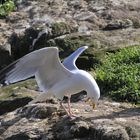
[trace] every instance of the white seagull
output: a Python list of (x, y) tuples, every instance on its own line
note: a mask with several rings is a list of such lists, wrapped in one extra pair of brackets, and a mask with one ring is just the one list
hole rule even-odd
[[(72, 112), (71, 113), (70, 102), (70, 98), (72, 94), (75, 94), (83, 90), (87, 92), (87, 96), (90, 101), (90, 103), (91, 101), (94, 108), (100, 96), (100, 90), (96, 82), (92, 76), (87, 72), (79, 69), (76, 66), (75, 62), (81, 53), (88, 48), (88, 46), (84, 46), (79, 48), (62, 62), (61, 64), (61, 62), (59, 58), (59, 52), (57, 47), (49, 47), (43, 48), (39, 50), (34, 51), (24, 56), (7, 67), (0, 72), (0, 80), (1, 84), (3, 82), (8, 85), (19, 81), (25, 80), (33, 76), (35, 76), (36, 81), (38, 85), (42, 92), (37, 98), (30, 102), (31, 103), (35, 103), (39, 101), (43, 101), (47, 99), (48, 97), (53, 96), (54, 96), (61, 100), (60, 104), (66, 112), (69, 117), (70, 117), (74, 116)], [(64, 95), (68, 97), (68, 111), (63, 104), (63, 99)]]

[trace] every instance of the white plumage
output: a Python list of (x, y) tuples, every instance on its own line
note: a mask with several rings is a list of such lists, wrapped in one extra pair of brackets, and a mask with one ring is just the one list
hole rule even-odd
[[(35, 102), (44, 100), (48, 97), (51, 96), (55, 96), (62, 101), (62, 100), (64, 96), (68, 96), (69, 98), (68, 104), (69, 110), (70, 111), (67, 111), (61, 102), (62, 107), (64, 108), (69, 116), (70, 116), (74, 115), (71, 113), (70, 106), (70, 96), (83, 90), (87, 91), (87, 96), (91, 99), (94, 104), (96, 104), (100, 96), (100, 91), (98, 86), (96, 82), (92, 76), (88, 73), (86, 71), (80, 70), (76, 66), (75, 62), (80, 54), (86, 49), (88, 48), (87, 46), (83, 46), (78, 49), (68, 57), (61, 64), (61, 62), (59, 58), (58, 48), (56, 47), (42, 48), (44, 49), (37, 50), (26, 55), (17, 61), (17, 62), (10, 66), (10, 69), (8, 70), (9, 66), (1, 72), (0, 73), (0, 80), (3, 81), (8, 84), (17, 82), (31, 77), (34, 76), (41, 91), (43, 91), (41, 95), (40, 95), (34, 100), (30, 103), (35, 103)], [(3, 77), (2, 74), (6, 74)]]

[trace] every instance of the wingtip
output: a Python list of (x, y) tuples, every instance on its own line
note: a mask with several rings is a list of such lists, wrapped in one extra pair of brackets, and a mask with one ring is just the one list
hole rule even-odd
[(83, 46), (83, 48), (88, 49), (90, 47), (87, 46)]

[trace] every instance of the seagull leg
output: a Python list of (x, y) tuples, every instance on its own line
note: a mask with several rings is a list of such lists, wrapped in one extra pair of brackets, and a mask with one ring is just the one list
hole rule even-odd
[(67, 116), (71, 118), (75, 117), (77, 116), (73, 114), (71, 110), (70, 99), (70, 97), (68, 97), (68, 110), (66, 109), (63, 103), (63, 101), (60, 102), (61, 107), (64, 109), (67, 115)]
[(76, 114), (75, 116), (71, 110), (70, 97), (68, 97), (68, 110), (70, 117), (76, 117)]
[(61, 106), (65, 111), (70, 118), (70, 113), (69, 112), (65, 107), (63, 104), (63, 101), (61, 101), (60, 104)]
[(73, 115), (71, 111), (70, 98), (69, 96), (68, 99), (68, 110), (71, 117)]

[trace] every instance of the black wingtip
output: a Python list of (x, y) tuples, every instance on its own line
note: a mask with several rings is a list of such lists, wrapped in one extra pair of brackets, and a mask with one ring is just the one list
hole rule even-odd
[(16, 64), (19, 60), (17, 60), (15, 61), (9, 65), (5, 67), (5, 68), (0, 71), (0, 87), (2, 87), (6, 85), (9, 85), (9, 83), (10, 82), (6, 81), (7, 74), (14, 68)]

